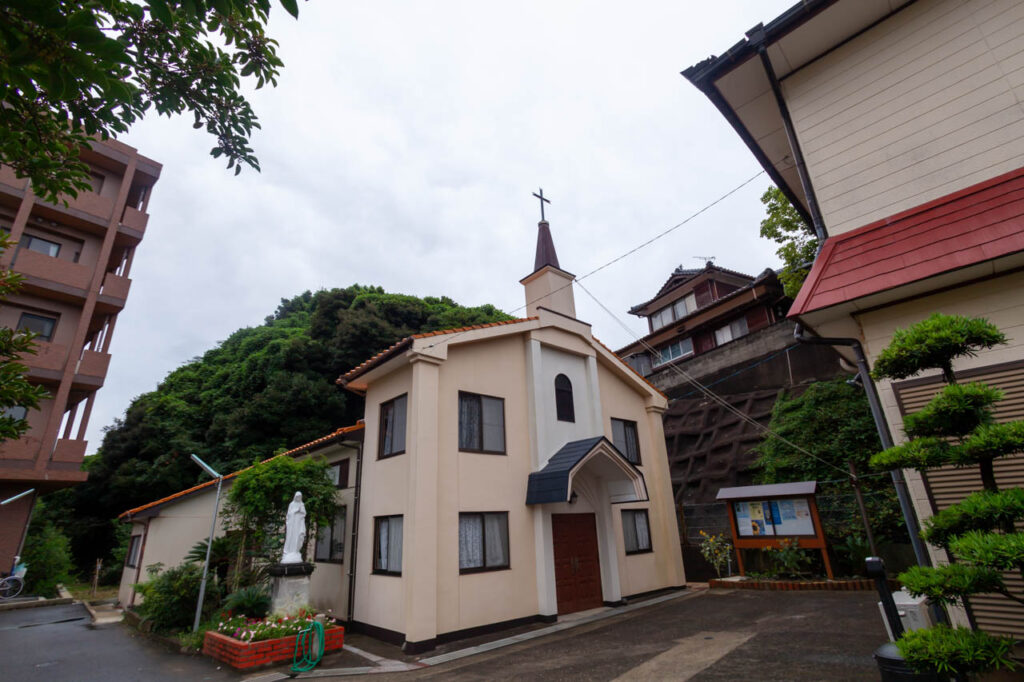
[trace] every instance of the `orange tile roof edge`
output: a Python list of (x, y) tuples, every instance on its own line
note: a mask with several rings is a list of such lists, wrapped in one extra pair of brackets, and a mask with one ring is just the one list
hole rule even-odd
[[(216, 478), (157, 500), (129, 510), (118, 515), (117, 519), (128, 519), (142, 511), (153, 508), (182, 497), (204, 488), (211, 486), (216, 482)], [(363, 429), (366, 425), (361, 422), (354, 425), (340, 428), (329, 434), (298, 447), (271, 457), (261, 462), (263, 463), (279, 457), (298, 453), (342, 435)], [(255, 465), (251, 465), (240, 470), (223, 476), (224, 480), (232, 478)]]
[(594, 341), (610, 353), (624, 365), (630, 371), (652, 388), (656, 392), (667, 400), (669, 399), (665, 393), (659, 389), (645, 377), (638, 372), (633, 367), (614, 351), (596, 337), (592, 336)]
[(411, 345), (414, 340), (502, 326), (540, 319), (537, 316), (523, 318), (489, 323), (414, 334), (401, 339), (384, 350), (371, 357), (342, 375), (336, 380), (337, 384), (344, 385), (350, 381), (382, 363), (399, 352)]

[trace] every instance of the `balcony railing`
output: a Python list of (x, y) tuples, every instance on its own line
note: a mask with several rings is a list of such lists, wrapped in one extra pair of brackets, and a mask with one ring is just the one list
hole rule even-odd
[(53, 343), (36, 339), (35, 343), (36, 355), (28, 354), (23, 354), (19, 360), (31, 370), (35, 369), (59, 371), (63, 369), (68, 355), (68, 346), (61, 344)]
[(68, 208), (77, 210), (100, 219), (104, 222), (109, 220), (114, 209), (114, 201), (110, 199), (96, 194), (90, 191), (80, 191), (78, 196), (73, 198), (67, 195), (60, 197), (68, 202)]
[(129, 293), (131, 282), (129, 278), (117, 275), (113, 273), (107, 273), (104, 278), (103, 285), (100, 292), (101, 295), (106, 296), (123, 301), (127, 299)]
[(76, 370), (76, 374), (104, 379), (108, 370), (110, 359), (110, 354), (84, 349)]
[(19, 439), (15, 440), (7, 440), (0, 444), (0, 459), (4, 460), (29, 461), (34, 461), (39, 452), (41, 444), (41, 439), (26, 435)]
[(84, 440), (67, 439), (61, 438), (57, 442), (52, 455), (52, 460), (56, 462), (67, 462), (78, 463), (83, 462), (88, 442)]
[(148, 214), (132, 207), (126, 205), (124, 211), (121, 222), (124, 226), (140, 232), (144, 232), (148, 222)]
[(92, 275), (92, 268), (88, 266), (74, 263), (56, 258), (33, 251), (23, 247), (18, 251), (13, 268), (16, 272), (80, 289), (88, 289)]

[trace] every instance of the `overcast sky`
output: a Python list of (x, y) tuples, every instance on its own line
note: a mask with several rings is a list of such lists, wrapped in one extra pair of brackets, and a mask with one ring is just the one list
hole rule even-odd
[[(111, 367), (93, 411), (89, 430), (90, 452), (101, 446), (101, 429), (123, 414), (133, 396), (152, 390), (167, 373), (210, 348), (240, 327), (258, 325), (284, 299), (305, 291), (366, 283), (417, 296), (446, 295), (467, 306), (491, 303), (516, 316), (524, 314), (520, 279), (532, 271), (539, 208), (531, 194), (541, 186), (551, 201), (547, 215), (562, 268), (582, 276), (686, 218), (759, 172), (757, 162), (712, 104), (678, 72), (735, 44), (752, 25), (778, 17), (794, 0), (720, 0), (716, 2), (347, 2), (316, 0), (302, 4), (297, 22), (275, 5), (270, 28), (285, 64), (278, 87), (255, 92), (250, 98), (264, 128), (252, 139), (264, 171), (234, 175), (209, 156), (212, 139), (191, 127), (191, 119), (149, 118), (121, 139), (164, 165), (149, 206), (150, 220), (132, 268), (132, 291), (113, 338)], [(652, 296), (676, 266), (698, 267), (708, 255), (719, 265), (753, 275), (778, 264), (773, 245), (757, 237), (765, 175), (670, 235), (584, 280), (583, 284), (637, 335), (646, 325), (626, 310)], [(577, 286), (577, 313), (609, 347), (620, 348), (633, 337)]]

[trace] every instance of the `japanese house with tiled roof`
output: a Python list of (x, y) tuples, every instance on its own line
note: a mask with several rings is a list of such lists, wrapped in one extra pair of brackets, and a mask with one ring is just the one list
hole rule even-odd
[(576, 318), (571, 275), (560, 268), (547, 222), (540, 222), (534, 271), (524, 279), (528, 318), (408, 337), (339, 378), (341, 385), (364, 396), (366, 429), (354, 594), (354, 626), (417, 651), (485, 629), (538, 620), (551, 621), (573, 611), (623, 603), (631, 596), (685, 584), (661, 418), (667, 398), (593, 337), (590, 325)]
[[(1008, 397), (997, 406), (999, 420), (1024, 418), (1024, 295), (1024, 49), (1024, 3), (1008, 0), (811, 0), (799, 3), (768, 24), (759, 24), (722, 54), (685, 69), (684, 76), (709, 97), (777, 185), (818, 234), (823, 246), (789, 315), (815, 335), (858, 339), (872, 362), (895, 332), (938, 312), (988, 318), (1008, 335), (1010, 343), (957, 361), (958, 377), (979, 379), (1004, 390)], [(977, 469), (944, 469), (905, 473), (918, 516), (927, 517), (981, 487)], [(887, 420), (897, 442), (903, 439), (903, 415), (919, 409), (941, 384), (938, 376), (929, 374), (911, 380), (879, 384)], [(972, 596), (970, 613), (956, 613), (959, 624), (968, 621), (991, 632), (1024, 636), (1024, 609), (999, 595)], [(1024, 485), (1024, 457), (1002, 459), (996, 466), (1000, 487)], [(1005, 574), (1010, 591), (1024, 591), (1019, 575)], [(932, 561), (945, 561), (944, 552), (932, 547)]]

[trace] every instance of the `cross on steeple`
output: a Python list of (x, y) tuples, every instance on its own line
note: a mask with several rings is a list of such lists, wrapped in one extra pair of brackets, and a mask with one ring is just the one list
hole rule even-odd
[(541, 218), (541, 222), (545, 221), (545, 217), (544, 204), (546, 203), (550, 204), (551, 202), (543, 196), (543, 189), (541, 188), (538, 193), (533, 193), (533, 196), (540, 200)]

